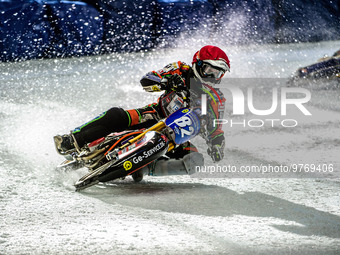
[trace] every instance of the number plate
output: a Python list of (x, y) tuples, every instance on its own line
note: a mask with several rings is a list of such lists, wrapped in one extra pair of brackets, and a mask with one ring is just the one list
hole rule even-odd
[(176, 144), (182, 144), (188, 141), (198, 134), (200, 130), (200, 122), (198, 117), (191, 109), (185, 108), (183, 108), (175, 112), (168, 117), (165, 122), (167, 126), (171, 128), (174, 132), (173, 139)]

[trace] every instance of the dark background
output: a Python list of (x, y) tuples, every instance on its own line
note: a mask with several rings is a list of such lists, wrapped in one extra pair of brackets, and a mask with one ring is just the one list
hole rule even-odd
[(338, 40), (340, 36), (340, 12), (339, 7), (340, 1), (314, 0), (249, 0), (245, 1), (231, 0), (131, 0), (113, 0), (54, 1), (0, 0), (0, 61), (12, 61), (36, 58), (66, 57), (118, 52), (131, 52), (149, 50), (158, 47), (168, 47), (176, 45), (176, 39), (181, 35), (188, 38), (196, 36), (206, 37), (229, 44), (315, 42), (325, 40)]

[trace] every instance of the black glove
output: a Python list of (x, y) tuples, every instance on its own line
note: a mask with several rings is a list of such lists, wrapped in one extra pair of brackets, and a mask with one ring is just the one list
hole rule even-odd
[(168, 78), (167, 84), (167, 88), (176, 91), (180, 91), (185, 90), (185, 82), (182, 77), (178, 74), (177, 73)]

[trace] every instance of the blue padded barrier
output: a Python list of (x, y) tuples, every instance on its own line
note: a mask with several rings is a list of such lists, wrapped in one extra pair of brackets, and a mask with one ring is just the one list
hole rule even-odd
[(50, 41), (50, 37), (51, 27), (45, 12), (45, 8), (39, 2), (13, 1), (0, 1), (0, 57), (1, 61), (11, 61), (21, 59), (27, 59), (43, 57), (48, 49)]
[(339, 8), (340, 4), (339, 0), (330, 1), (326, 0), (278, 0), (272, 2), (276, 12), (275, 20), (276, 24), (276, 41), (280, 43), (299, 42), (313, 42), (325, 40), (335, 40), (340, 39), (340, 13)]
[(114, 52), (147, 50), (159, 45), (166, 46), (173, 46), (177, 41), (177, 37), (189, 38), (217, 39), (225, 44), (232, 43), (242, 44), (255, 43), (266, 43), (313, 42), (323, 40), (340, 40), (340, 0), (331, 1), (325, 0), (169, 0), (77, 0), (0, 0), (0, 61), (8, 61), (46, 57), (67, 56), (78, 56), (92, 54)]
[(207, 36), (213, 28), (212, 22), (213, 14), (213, 5), (207, 0), (158, 0), (159, 16), (159, 20), (157, 30), (158, 41), (166, 45), (176, 43), (176, 38), (180, 36), (181, 34), (189, 38), (192, 36)]
[(103, 37), (103, 19), (99, 11), (95, 8), (83, 2), (73, 1), (0, 1), (0, 57), (1, 61), (10, 61), (45, 57), (68, 56), (92, 54), (98, 52), (101, 46)]
[(272, 0), (241, 1), (237, 0), (210, 0), (214, 7), (214, 17), (216, 25), (215, 29), (219, 37), (224, 41), (228, 43), (236, 43), (240, 44), (253, 43), (270, 43), (275, 41), (276, 32), (275, 31), (275, 10), (272, 4)]
[(51, 42), (49, 54), (52, 56), (78, 56), (99, 53), (101, 45), (103, 41), (104, 32), (103, 27), (103, 17), (97, 9), (83, 2), (75, 1), (46, 1), (46, 7), (52, 29), (50, 41)]

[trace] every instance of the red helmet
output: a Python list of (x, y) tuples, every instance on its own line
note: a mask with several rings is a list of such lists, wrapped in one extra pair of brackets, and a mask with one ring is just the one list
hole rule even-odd
[(221, 79), (227, 71), (230, 71), (230, 62), (225, 52), (218, 47), (209, 45), (202, 47), (198, 52), (196, 52), (192, 60), (193, 68), (196, 77), (200, 79), (201, 82), (205, 83), (209, 83), (213, 85), (220, 83)]

